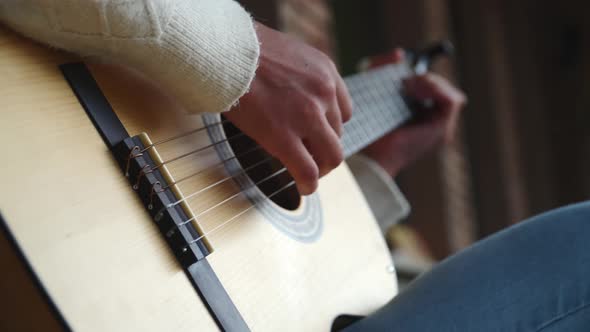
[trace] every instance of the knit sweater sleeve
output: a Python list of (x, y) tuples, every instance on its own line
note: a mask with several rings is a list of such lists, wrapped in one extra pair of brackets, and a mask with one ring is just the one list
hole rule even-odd
[(0, 21), (19, 32), (43, 43), (86, 56), (95, 56), (130, 67), (143, 73), (174, 96), (190, 112), (220, 112), (228, 109), (246, 92), (254, 76), (259, 56), (259, 46), (252, 18), (239, 4), (231, 0), (3, 0), (0, 3)]

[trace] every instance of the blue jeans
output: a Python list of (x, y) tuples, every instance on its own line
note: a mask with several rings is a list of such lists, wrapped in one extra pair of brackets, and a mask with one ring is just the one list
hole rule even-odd
[(345, 332), (364, 331), (424, 332), (473, 331), (479, 332), (496, 331), (590, 331), (590, 201), (545, 213), (500, 232), (447, 259), (413, 282), (401, 293), (376, 313), (349, 326)]

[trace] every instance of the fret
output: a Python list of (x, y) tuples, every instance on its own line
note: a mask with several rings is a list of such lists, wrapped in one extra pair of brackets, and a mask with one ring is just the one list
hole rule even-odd
[(392, 130), (400, 126), (411, 117), (411, 112), (402, 95), (402, 80), (413, 73), (407, 63), (398, 65), (390, 65), (349, 77), (345, 81), (353, 101), (353, 115), (350, 121), (344, 125), (344, 134), (341, 139), (346, 157), (352, 155)]

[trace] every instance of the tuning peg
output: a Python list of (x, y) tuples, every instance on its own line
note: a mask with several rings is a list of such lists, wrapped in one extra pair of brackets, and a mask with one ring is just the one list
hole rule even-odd
[(435, 60), (441, 56), (452, 56), (455, 50), (453, 44), (449, 40), (445, 40), (437, 43), (417, 53), (414, 64), (414, 69), (415, 73), (420, 75), (428, 72), (432, 64)]

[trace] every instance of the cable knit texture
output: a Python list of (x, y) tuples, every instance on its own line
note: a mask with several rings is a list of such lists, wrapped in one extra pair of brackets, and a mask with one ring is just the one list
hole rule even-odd
[(94, 56), (131, 67), (144, 74), (177, 98), (189, 112), (217, 112), (227, 110), (246, 92), (255, 74), (260, 50), (253, 22), (249, 14), (233, 0), (0, 0), (0, 20), (14, 29), (43, 43), (83, 55)]

